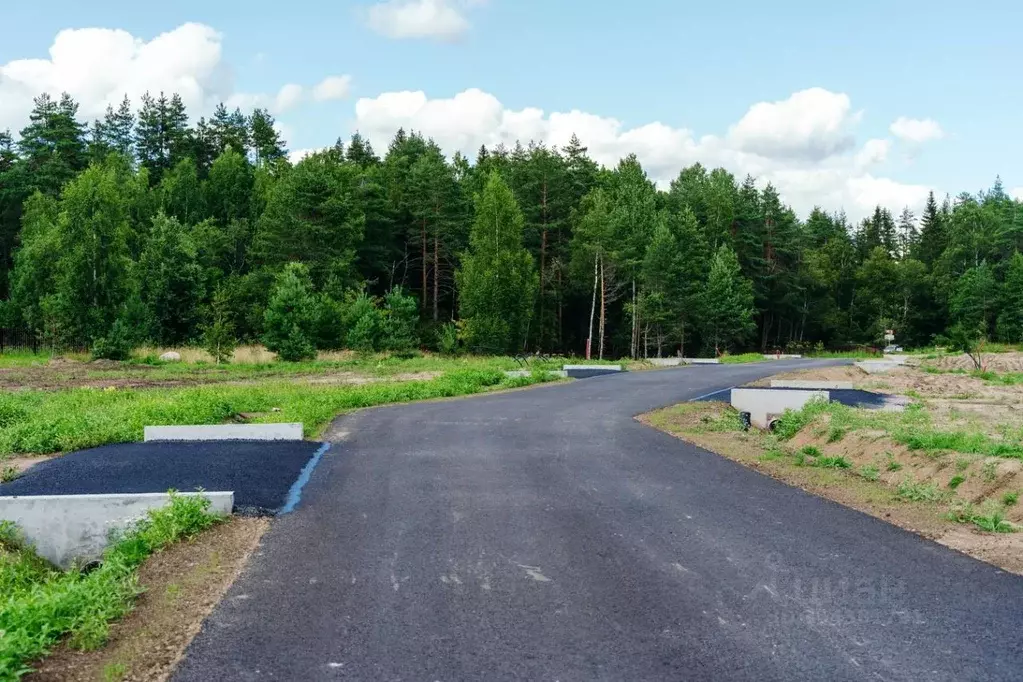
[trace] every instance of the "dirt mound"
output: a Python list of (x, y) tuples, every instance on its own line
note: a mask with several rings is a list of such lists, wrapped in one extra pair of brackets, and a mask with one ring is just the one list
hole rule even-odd
[[(1014, 373), (1023, 372), (1023, 352), (1009, 352), (1007, 353), (986, 353), (981, 355), (981, 360), (985, 370), (1001, 373)], [(962, 370), (971, 371), (976, 369), (973, 360), (965, 354), (944, 356), (931, 360), (927, 360), (922, 364), (945, 370)]]

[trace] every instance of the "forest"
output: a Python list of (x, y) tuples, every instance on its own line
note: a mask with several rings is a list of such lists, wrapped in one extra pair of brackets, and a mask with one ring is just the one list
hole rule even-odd
[(683, 169), (666, 190), (655, 187), (634, 155), (607, 169), (596, 164), (576, 137), (562, 149), (529, 142), (448, 158), (434, 142), (413, 131), (398, 130), (382, 155), (358, 134), (293, 163), (268, 111), (230, 111), (223, 105), (193, 123), (178, 95), (144, 96), (137, 104), (126, 99), (94, 122), (80, 120), (76, 101), (66, 95), (37, 97), (29, 122), (18, 134), (0, 131), (0, 328), (21, 331), (52, 347), (89, 347), (99, 356), (115, 357), (142, 343), (232, 348), (236, 342), (262, 342), (286, 359), (310, 357), (318, 349), (469, 351), (483, 353), (545, 352), (604, 357), (635, 357), (884, 345), (885, 329), (894, 329), (901, 345), (928, 345), (953, 330), (1005, 342), (1023, 342), (1023, 203), (1008, 196), (997, 178), (989, 190), (928, 199), (922, 215), (880, 207), (860, 223), (819, 209), (798, 217), (773, 187), (697, 164)]

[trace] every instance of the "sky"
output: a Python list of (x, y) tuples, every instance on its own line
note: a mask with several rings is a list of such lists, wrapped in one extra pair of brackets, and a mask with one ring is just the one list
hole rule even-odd
[(595, 159), (608, 166), (635, 152), (652, 179), (664, 188), (684, 165), (724, 166), (740, 179), (750, 173), (763, 185), (770, 181), (802, 216), (815, 205), (859, 219), (880, 203), (896, 212), (908, 205), (918, 213), (929, 190), (940, 195), (987, 189), (999, 174), (1006, 188), (1023, 198), (1023, 91), (1017, 82), (1023, 44), (1018, 38), (1023, 2), (988, 0), (968, 6), (945, 0), (865, 0), (840, 4), (799, 0), (704, 2), (681, 0), (313, 0), (225, 2), (184, 0), (163, 4), (121, 0), (49, 0), (45, 3), (5, 2), (0, 50), (0, 128), (21, 129), (37, 93), (68, 91), (81, 103), (81, 116), (91, 119), (127, 94), (136, 100), (146, 90), (180, 92), (194, 117), (208, 114), (219, 100), (240, 107), (266, 106), (276, 117), (295, 158), (359, 130), (381, 153), (398, 127), (422, 131), (449, 153), (473, 154), (482, 145), (534, 140), (561, 146), (576, 132)]

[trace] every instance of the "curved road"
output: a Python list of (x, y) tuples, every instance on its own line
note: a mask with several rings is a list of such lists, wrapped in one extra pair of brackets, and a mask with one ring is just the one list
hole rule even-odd
[(187, 652), (174, 680), (812, 680), (1019, 680), (1023, 672), (1023, 580), (852, 510), (807, 494), (637, 423), (633, 415), (808, 363), (784, 362), (767, 365), (707, 367), (629, 374), (462, 400), (379, 408), (341, 418), (331, 428), (335, 444), (313, 475), (297, 511), (276, 521), (258, 552)]

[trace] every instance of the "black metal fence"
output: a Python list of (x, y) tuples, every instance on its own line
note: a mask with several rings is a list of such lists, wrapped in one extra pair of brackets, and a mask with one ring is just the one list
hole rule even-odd
[(9, 353), (69, 353), (88, 352), (88, 345), (84, 341), (78, 342), (54, 342), (41, 338), (32, 331), (24, 329), (0, 328), (0, 354)]

